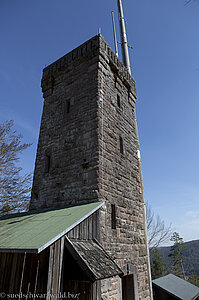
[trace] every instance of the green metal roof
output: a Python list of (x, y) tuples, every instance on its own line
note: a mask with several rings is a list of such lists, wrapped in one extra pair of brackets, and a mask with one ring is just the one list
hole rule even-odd
[(196, 286), (172, 274), (168, 274), (168, 275), (161, 277), (152, 281), (154, 285), (158, 286), (159, 287), (167, 292), (172, 295), (176, 297), (178, 298), (176, 299), (186, 300), (190, 300), (195, 299), (196, 296), (199, 296), (199, 288)]
[(0, 252), (26, 252), (39, 253), (58, 239), (75, 227), (101, 207), (104, 203), (100, 202), (90, 203), (91, 204), (82, 205), (61, 209), (52, 210), (36, 212), (28, 212), (19, 214), (15, 214), (6, 216), (0, 218)]

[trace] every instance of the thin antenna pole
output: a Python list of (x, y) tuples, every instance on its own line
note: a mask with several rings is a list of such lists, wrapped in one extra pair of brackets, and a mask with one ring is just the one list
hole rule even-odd
[(118, 57), (118, 53), (117, 40), (116, 32), (115, 25), (114, 16), (114, 12), (112, 10), (112, 17), (113, 29), (114, 39), (115, 49), (115, 53)]
[(125, 23), (123, 11), (122, 2), (121, 0), (118, 0), (118, 4), (119, 22), (120, 26), (121, 44), (122, 52), (123, 62), (124, 64), (127, 68), (130, 74), (131, 74), (131, 70), (129, 56), (127, 40), (126, 30), (125, 27)]

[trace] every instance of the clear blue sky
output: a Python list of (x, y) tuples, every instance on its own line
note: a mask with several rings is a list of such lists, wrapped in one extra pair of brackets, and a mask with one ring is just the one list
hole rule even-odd
[[(145, 198), (167, 224), (172, 223), (173, 227), (186, 240), (199, 239), (199, 140), (198, 135), (199, 91), (199, 1), (194, 1), (184, 7), (184, 0), (123, 0), (124, 8), (127, 21), (127, 31), (129, 44), (135, 48), (130, 52), (133, 76), (137, 83), (138, 100), (136, 105), (141, 149), (144, 184)], [(1, 93), (0, 122), (10, 119), (15, 121), (17, 131), (23, 134), (25, 142), (33, 142), (32, 147), (24, 152), (21, 163), (26, 172), (33, 171), (43, 103), (40, 83), (43, 68), (99, 32), (97, 28), (101, 27), (102, 34), (108, 43), (113, 47), (113, 41), (111, 17), (111, 10), (116, 11), (116, 0), (72, 0), (36, 0), (32, 1), (22, 0), (0, 0), (0, 39), (1, 43), (0, 52), (0, 89)]]

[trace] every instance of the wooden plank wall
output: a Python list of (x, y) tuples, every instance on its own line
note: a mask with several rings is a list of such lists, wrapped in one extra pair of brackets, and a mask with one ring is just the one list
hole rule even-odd
[(99, 216), (99, 212), (97, 211), (81, 223), (68, 233), (67, 232), (67, 236), (68, 238), (87, 239), (97, 239), (99, 242)]
[(38, 254), (26, 253), (0, 253), (0, 292), (7, 294), (17, 294), (21, 292), (25, 294), (28, 292), (41, 294), (46, 293), (47, 287), (48, 261), (49, 263), (49, 248)]
[[(62, 237), (53, 244), (50, 247), (49, 267), (48, 272), (48, 279), (47, 292), (48, 294), (47, 299), (52, 299), (50, 295), (58, 295), (58, 294), (60, 290), (62, 274), (63, 259), (64, 245), (64, 241), (65, 237)], [(58, 297), (54, 297), (55, 300)]]

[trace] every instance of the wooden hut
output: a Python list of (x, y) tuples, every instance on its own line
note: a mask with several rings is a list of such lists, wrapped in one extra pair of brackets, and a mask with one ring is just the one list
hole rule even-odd
[(40, 298), (51, 299), (52, 297), (58, 299), (95, 299), (98, 280), (124, 274), (121, 270), (109, 255), (103, 248), (98, 241), (98, 228), (97, 215), (103, 203), (98, 202), (89, 204), (61, 209), (42, 211), (34, 213), (30, 212), (5, 216), (0, 219), (0, 232), (1, 236), (0, 245), (0, 282), (1, 292), (4, 298), (11, 298), (12, 296), (24, 298), (26, 297), (35, 299)]

